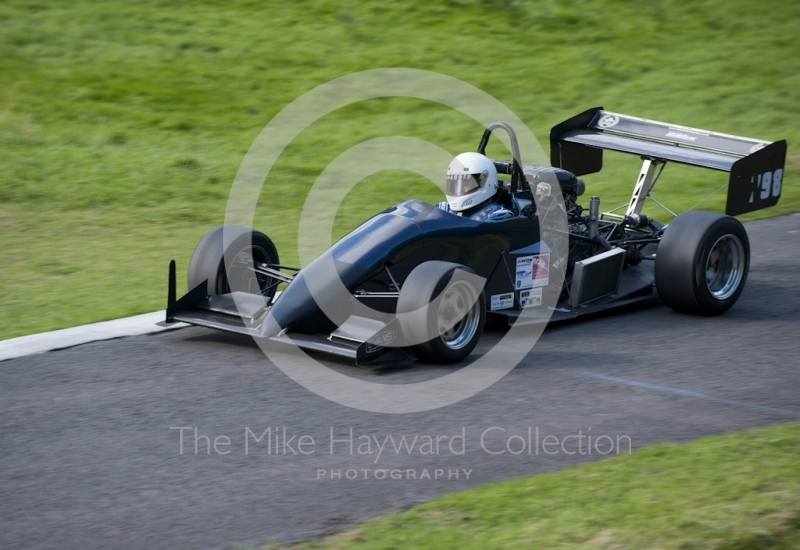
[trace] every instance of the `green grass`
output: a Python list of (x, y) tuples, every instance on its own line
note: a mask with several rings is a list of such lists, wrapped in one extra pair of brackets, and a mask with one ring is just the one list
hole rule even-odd
[[(216, 3), (65, 1), (38, 2), (11, 0), (0, 3), (0, 258), (0, 339), (164, 307), (167, 262), (178, 259), (181, 283), (193, 247), (208, 229), (222, 223), (229, 187), (246, 150), (271, 118), (299, 95), (331, 79), (359, 70), (384, 67), (413, 67), (441, 72), (481, 88), (518, 113), (545, 145), (550, 125), (597, 104), (618, 112), (769, 140), (788, 138), (791, 147), (780, 206), (745, 218), (800, 211), (800, 123), (800, 43), (796, 38), (800, 4), (783, 0), (622, 1), (618, 0), (436, 0), (399, 3), (303, 1), (275, 4), (252, 1)], [(454, 153), (475, 148), (481, 128), (464, 116), (429, 102), (398, 98), (363, 102), (331, 113), (300, 134), (282, 156), (267, 181), (255, 225), (273, 237), (285, 262), (297, 263), (296, 224), (307, 192), (320, 171), (343, 150), (370, 137), (401, 134), (431, 141)], [(406, 172), (368, 177), (351, 192), (339, 212), (334, 233), (340, 235), (376, 211), (404, 198), (440, 199), (436, 186)], [(688, 208), (724, 183), (726, 175), (669, 165), (654, 194), (675, 209)], [(637, 159), (608, 154), (606, 171), (586, 178), (591, 194), (600, 194), (606, 208), (626, 201), (638, 170)], [(722, 209), (724, 193), (703, 204), (710, 209)]]
[(792, 423), (702, 439), (685, 445), (662, 444), (596, 463), (583, 464), (560, 472), (516, 479), (434, 499), (402, 513), (376, 518), (348, 532), (298, 546), (304, 549), (365, 549), (518, 548), (619, 549), (789, 550), (800, 547), (800, 424)]

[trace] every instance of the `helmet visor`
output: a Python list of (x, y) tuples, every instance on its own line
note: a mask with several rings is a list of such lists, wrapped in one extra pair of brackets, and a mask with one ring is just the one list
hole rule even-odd
[(446, 195), (451, 196), (458, 197), (466, 195), (475, 191), (484, 186), (488, 178), (488, 173), (484, 172), (477, 174), (448, 174), (446, 178)]

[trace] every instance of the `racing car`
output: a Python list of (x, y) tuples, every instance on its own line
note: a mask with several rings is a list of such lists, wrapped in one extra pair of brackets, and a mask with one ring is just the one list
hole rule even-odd
[[(550, 134), (550, 166), (522, 164), (515, 131), (503, 121), (486, 127), (476, 152), (457, 156), (447, 170), (447, 201), (435, 206), (413, 198), (378, 212), (302, 269), (282, 265), (274, 243), (261, 231), (235, 226), (220, 226), (208, 232), (197, 245), (188, 267), (188, 294), (176, 300), (176, 262), (170, 262), (167, 320), (233, 332), (347, 358), (362, 367), (378, 368), (417, 359), (438, 363), (458, 363), (471, 355), (489, 317), (511, 324), (568, 319), (656, 297), (675, 311), (706, 316), (722, 314), (735, 304), (745, 286), (751, 254), (746, 230), (734, 216), (775, 205), (781, 194), (786, 144), (723, 134), (610, 112), (597, 106), (554, 126)], [(641, 213), (645, 202), (667, 162), (729, 172), (726, 214), (689, 210), (663, 224)], [(601, 171), (604, 149), (641, 156), (643, 164), (625, 212), (601, 212), (599, 196), (590, 196), (588, 209), (578, 204), (587, 187), (580, 176)], [(485, 150), (492, 134), (500, 130), (508, 134), (513, 160), (488, 159)], [(555, 241), (561, 237), (566, 255), (555, 254)], [(545, 228), (547, 219), (561, 219), (563, 223)]]

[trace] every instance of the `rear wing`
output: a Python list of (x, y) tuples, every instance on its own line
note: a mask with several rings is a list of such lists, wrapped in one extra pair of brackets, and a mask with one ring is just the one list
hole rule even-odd
[(737, 215), (776, 205), (780, 197), (787, 145), (785, 140), (771, 142), (701, 130), (604, 111), (602, 106), (585, 111), (553, 127), (550, 134), (551, 152), (551, 165), (571, 171), (578, 176), (600, 171), (602, 167), (602, 153), (604, 149), (638, 155), (659, 163), (671, 161), (730, 173), (726, 208), (727, 215)]

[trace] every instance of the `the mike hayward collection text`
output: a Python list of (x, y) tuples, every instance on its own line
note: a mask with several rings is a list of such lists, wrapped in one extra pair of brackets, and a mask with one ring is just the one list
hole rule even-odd
[(359, 433), (356, 428), (330, 428), (325, 436), (297, 433), (285, 426), (272, 426), (257, 428), (245, 427), (235, 435), (206, 433), (197, 426), (170, 426), (169, 430), (174, 431), (176, 450), (182, 455), (226, 455), (233, 454), (278, 456), (339, 455), (370, 457), (375, 465), (383, 458), (402, 455), (435, 456), (454, 456), (465, 455), (468, 449), (494, 456), (540, 455), (592, 455), (631, 454), (632, 442), (628, 435), (593, 434), (591, 426), (565, 435), (543, 434), (538, 427), (507, 428), (495, 426), (477, 429), (460, 428), (450, 433), (434, 434), (389, 434)]

